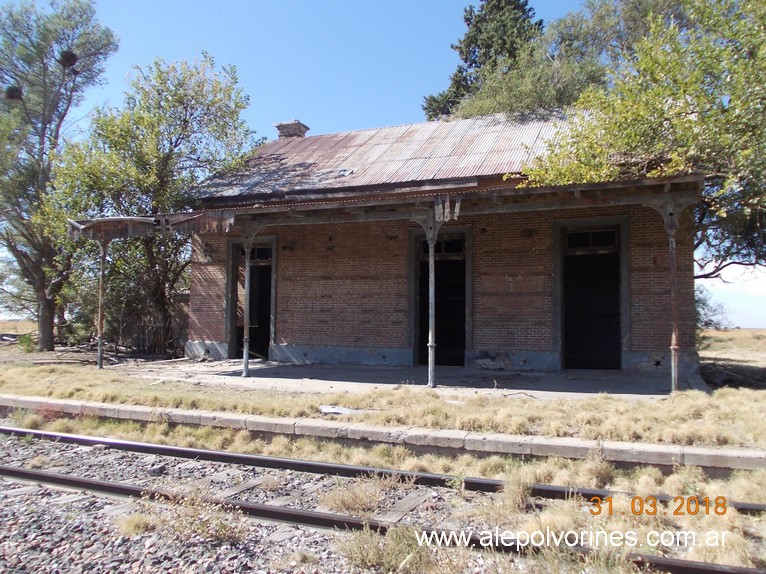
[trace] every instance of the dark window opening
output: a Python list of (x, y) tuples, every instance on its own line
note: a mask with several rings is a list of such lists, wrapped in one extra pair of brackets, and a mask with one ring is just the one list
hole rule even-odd
[(568, 254), (573, 251), (584, 252), (603, 252), (616, 250), (618, 246), (618, 233), (617, 229), (599, 229), (595, 230), (576, 231), (570, 230), (564, 232), (564, 240), (565, 250)]
[[(252, 261), (267, 262), (271, 261), (272, 257), (272, 247), (254, 247), (251, 251), (250, 260)], [(244, 248), (240, 250), (240, 256), (244, 261), (245, 255), (245, 250)]]
[[(434, 249), (435, 255), (460, 255), (464, 254), (465, 246), (465, 239), (462, 237), (449, 237), (436, 241)], [(420, 247), (421, 257), (425, 256), (426, 260), (429, 252), (428, 243), (427, 241), (422, 241)]]

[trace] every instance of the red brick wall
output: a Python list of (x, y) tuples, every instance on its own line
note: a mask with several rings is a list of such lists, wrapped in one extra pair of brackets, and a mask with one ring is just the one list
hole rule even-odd
[(473, 344), (476, 349), (495, 349), (548, 351), (552, 350), (553, 306), (552, 276), (553, 270), (551, 231), (551, 217), (546, 214), (528, 213), (475, 217), (465, 221), (472, 223), (473, 249)]
[[(635, 351), (666, 351), (670, 340), (670, 292), (668, 276), (668, 243), (661, 216), (652, 209), (637, 206), (465, 217), (442, 228), (444, 233), (454, 226), (469, 227), (472, 235), (473, 345), (474, 349), (500, 349), (550, 352), (555, 349), (554, 280), (554, 222), (590, 220), (601, 217), (626, 219), (631, 286), (630, 290), (630, 330), (625, 349)], [(409, 331), (411, 310), (409, 278), (409, 230), (417, 225), (400, 221), (327, 225), (301, 225), (270, 228), (263, 233), (276, 237), (276, 344), (363, 347), (409, 347), (411, 338)], [(227, 237), (208, 235), (195, 238), (190, 299), (190, 340), (228, 341), (225, 306), (227, 253)], [(678, 276), (682, 350), (694, 350), (693, 267), (689, 218), (678, 234)]]
[(407, 254), (408, 250), (407, 222), (332, 225), (310, 225), (280, 228), (268, 231), (278, 236), (277, 273), (276, 342), (293, 344), (374, 347), (403, 347), (407, 345), (408, 311)]
[[(669, 242), (662, 218), (656, 211), (647, 208), (633, 207), (631, 211), (630, 248), (631, 276), (631, 350), (648, 351), (667, 348), (671, 335), (671, 300), (669, 274)], [(677, 280), (680, 326), (680, 346), (682, 350), (693, 351), (695, 346), (694, 284), (692, 219), (691, 208), (683, 219), (683, 224), (677, 233)]]
[[(630, 334), (625, 349), (636, 351), (659, 351), (668, 349), (671, 331), (668, 239), (661, 216), (655, 210), (638, 206), (513, 214), (470, 218), (463, 221), (472, 223), (473, 235), (474, 348), (547, 351), (553, 348), (554, 305), (553, 264), (555, 242), (559, 239), (553, 237), (554, 223), (578, 222), (600, 218), (627, 218), (627, 229), (630, 288)], [(691, 220), (687, 217), (677, 235), (678, 295), (681, 322), (680, 347), (691, 352), (694, 348), (694, 297)]]
[(192, 265), (190, 289), (189, 341), (210, 341), (223, 342), (227, 340), (226, 326), (226, 295), (227, 283), (226, 279), (227, 255), (226, 248), (228, 240), (225, 235), (197, 235), (192, 238)]

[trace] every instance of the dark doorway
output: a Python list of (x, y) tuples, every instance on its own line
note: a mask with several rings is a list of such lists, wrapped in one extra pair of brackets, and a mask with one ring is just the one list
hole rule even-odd
[[(268, 247), (257, 247), (252, 249), (251, 266), (250, 270), (251, 276), (250, 311), (249, 331), (250, 339), (250, 354), (267, 360), (271, 338), (272, 281), (272, 268), (271, 261), (272, 249)], [(240, 326), (237, 333), (237, 343), (238, 355), (241, 356), (243, 351), (243, 344), (244, 328)], [(244, 249), (241, 256), (244, 264)]]
[[(443, 238), (437, 242), (435, 249), (435, 325), (436, 347), (435, 360), (437, 365), (463, 366), (465, 361), (466, 325), (466, 279), (465, 238), (461, 236)], [(429, 300), (428, 249), (427, 242), (421, 240), (419, 252), (418, 273), (418, 320), (417, 354), (419, 364), (428, 364)]]
[(563, 240), (564, 245), (563, 270), (563, 351), (564, 369), (621, 369), (620, 272), (619, 233), (617, 228), (592, 230), (565, 230)]

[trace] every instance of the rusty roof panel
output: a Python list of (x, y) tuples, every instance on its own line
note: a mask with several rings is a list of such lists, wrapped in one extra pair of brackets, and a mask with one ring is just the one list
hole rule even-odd
[(248, 161), (248, 168), (212, 177), (194, 190), (196, 196), (209, 199), (237, 196), (254, 196), (276, 199), (292, 193), (331, 193), (335, 189), (403, 184), (518, 173), (530, 158), (544, 149), (543, 142), (553, 137), (558, 117), (510, 120), (501, 114), (476, 118), (438, 121), (307, 137), (283, 139), (265, 143)]

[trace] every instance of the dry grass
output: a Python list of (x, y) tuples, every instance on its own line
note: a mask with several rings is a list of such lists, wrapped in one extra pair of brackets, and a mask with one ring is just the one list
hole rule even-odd
[(51, 462), (48, 458), (42, 455), (40, 455), (33, 458), (26, 462), (25, 466), (29, 469), (36, 470), (45, 468)]
[(374, 513), (388, 492), (396, 490), (408, 489), (412, 487), (413, 480), (401, 482), (394, 476), (371, 475), (351, 480), (342, 480), (338, 479), (334, 488), (320, 496), (319, 504), (332, 511), (355, 516), (369, 516)]
[(720, 389), (711, 395), (694, 391), (682, 392), (657, 401), (626, 400), (605, 394), (583, 399), (545, 401), (527, 398), (478, 395), (467, 400), (441, 396), (432, 390), (419, 387), (403, 386), (373, 390), (365, 393), (328, 395), (204, 387), (172, 382), (157, 382), (127, 378), (112, 372), (100, 372), (90, 367), (52, 365), (38, 366), (10, 366), (0, 373), (0, 392), (124, 404), (141, 404), (158, 408), (178, 408), (216, 410), (271, 416), (319, 417), (319, 404), (335, 404), (364, 411), (353, 415), (326, 417), (382, 425), (403, 425), (485, 432), (520, 433), (545, 436), (579, 437), (587, 439), (701, 445), (766, 448), (766, 427), (760, 422), (766, 406), (766, 392), (744, 389)]
[(116, 520), (116, 524), (120, 532), (126, 536), (137, 536), (155, 530), (156, 526), (154, 520), (150, 515), (139, 512), (135, 512), (127, 515), (119, 516)]
[(30, 320), (0, 320), (0, 333), (17, 334), (34, 333), (37, 328), (37, 322)]
[[(281, 436), (263, 441), (244, 431), (177, 426), (160, 423), (142, 425), (135, 422), (86, 418), (49, 421), (44, 427), (50, 429), (65, 425), (69, 431), (193, 447), (222, 448), (243, 452), (408, 470), (418, 469), (461, 476), (481, 476), (504, 479), (504, 491), (487, 499), (487, 503), (467, 517), (474, 523), (518, 530), (573, 530), (600, 527), (608, 531), (623, 532), (634, 529), (641, 538), (650, 530), (687, 529), (702, 537), (710, 530), (727, 531), (726, 546), (697, 547), (693, 553), (681, 556), (734, 565), (763, 565), (757, 561), (766, 532), (762, 517), (748, 517), (730, 509), (724, 516), (683, 516), (670, 519), (630, 515), (630, 498), (615, 495), (614, 516), (595, 519), (583, 507), (583, 500), (554, 501), (537, 510), (528, 496), (528, 484), (543, 483), (568, 485), (597, 484), (609, 489), (650, 494), (724, 496), (729, 500), (766, 502), (766, 470), (734, 472), (728, 479), (709, 479), (697, 468), (679, 467), (666, 476), (654, 468), (640, 468), (629, 471), (616, 470), (593, 454), (587, 461), (576, 461), (555, 457), (527, 462), (505, 457), (478, 459), (472, 456), (448, 457), (416, 455), (401, 446), (346, 447), (336, 443), (307, 439), (292, 440)], [(321, 504), (347, 514), (374, 512), (383, 494), (397, 485), (395, 479), (368, 477), (349, 482)], [(571, 571), (606, 572), (633, 572), (617, 555), (600, 553), (585, 563), (582, 558), (561, 553), (543, 553), (531, 564), (532, 571), (543, 572), (558, 565)], [(352, 560), (372, 560), (378, 566), (397, 568), (406, 557), (399, 546), (405, 542), (381, 540), (376, 534), (367, 532), (370, 539), (365, 542), (364, 534), (354, 535), (346, 548), (357, 547), (358, 557)], [(428, 562), (410, 570), (446, 574), (466, 571), (459, 566), (469, 559), (457, 549), (440, 549)], [(179, 524), (181, 532), (188, 531), (198, 521), (195, 514), (176, 514), (166, 521)], [(501, 556), (486, 559), (500, 572), (506, 571)], [(374, 551), (368, 554), (366, 544), (375, 542)], [(658, 548), (654, 552), (668, 553), (670, 549)]]
[(730, 350), (734, 350), (746, 352), (762, 352), (766, 353), (766, 329), (729, 329), (717, 331), (705, 331), (703, 334), (708, 345), (705, 352), (718, 352)]
[[(456, 457), (416, 454), (400, 445), (346, 446), (313, 438), (291, 439), (282, 435), (264, 440), (247, 431), (155, 423), (143, 424), (138, 422), (85, 417), (74, 419), (58, 419), (44, 424), (42, 429), (79, 433), (187, 447), (217, 449), (245, 453), (288, 457), (374, 467), (394, 468), (406, 471), (423, 471), (454, 475), (459, 477), (476, 476), (505, 480), (506, 488), (500, 499), (506, 509), (525, 508), (525, 490), (530, 483), (554, 484), (566, 486), (592, 484), (616, 490), (649, 494), (726, 496), (730, 500), (766, 503), (766, 469), (736, 471), (726, 479), (711, 479), (696, 467), (677, 466), (671, 474), (664, 475), (655, 467), (641, 467), (627, 471), (616, 469), (599, 458), (596, 452), (583, 461), (552, 457), (522, 462), (516, 458), (495, 456), (481, 459), (467, 454)], [(395, 487), (395, 479), (375, 477), (357, 481), (381, 492)]]
[(381, 492), (372, 485), (363, 481), (356, 480), (348, 481), (337, 480), (335, 487), (330, 491), (321, 495), (319, 499), (320, 505), (332, 511), (348, 515), (359, 516), (369, 516), (375, 511), (382, 497)]
[(566, 549), (545, 547), (535, 557), (528, 570), (530, 574), (543, 574), (571, 572), (581, 572), (589, 574), (638, 574), (646, 571), (629, 562), (622, 552), (599, 551), (586, 556)]
[(247, 522), (240, 512), (230, 507), (212, 501), (214, 494), (208, 487), (198, 486), (188, 490), (179, 490), (172, 482), (165, 485), (159, 484), (159, 490), (170, 492), (180, 497), (170, 502), (161, 497), (151, 498), (140, 501), (138, 514), (148, 517), (155, 530), (184, 541), (201, 540), (216, 543), (230, 543), (243, 541), (248, 532)]
[(398, 526), (391, 529), (383, 537), (369, 529), (349, 533), (340, 545), (341, 552), (357, 567), (375, 569), (383, 572), (414, 573), (436, 572), (434, 559), (426, 546), (419, 546), (416, 538), (414, 529), (406, 526)]

